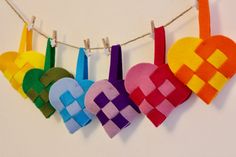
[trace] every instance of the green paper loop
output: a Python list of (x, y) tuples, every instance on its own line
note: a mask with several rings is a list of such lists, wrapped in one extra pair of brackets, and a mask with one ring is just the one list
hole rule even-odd
[(52, 47), (51, 44), (51, 40), (52, 39), (48, 38), (46, 52), (46, 56), (45, 60), (44, 71), (47, 71), (55, 66), (55, 47)]

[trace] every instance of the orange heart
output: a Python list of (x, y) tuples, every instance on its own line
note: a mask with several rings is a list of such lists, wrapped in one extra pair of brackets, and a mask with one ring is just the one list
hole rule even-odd
[(217, 94), (224, 86), (231, 77), (235, 74), (236, 70), (236, 45), (234, 41), (224, 36), (220, 35), (215, 36), (211, 36), (210, 19), (210, 13), (209, 4), (208, 0), (198, 0), (199, 12), (199, 20), (200, 38), (188, 37), (182, 39), (178, 41), (169, 49), (168, 58), (169, 67), (179, 80), (180, 80), (185, 84), (204, 101), (208, 104), (215, 98)]
[(191, 37), (182, 39), (178, 41), (169, 49), (168, 58), (169, 65), (171, 70), (177, 77), (180, 80), (185, 84), (204, 101), (209, 104), (217, 94), (224, 86), (229, 79), (235, 74), (236, 70), (236, 46), (235, 42), (228, 38), (220, 35), (210, 37), (204, 40), (199, 38), (193, 38)]

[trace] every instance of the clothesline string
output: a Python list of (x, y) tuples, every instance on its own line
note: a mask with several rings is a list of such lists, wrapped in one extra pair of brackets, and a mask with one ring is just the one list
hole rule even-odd
[[(31, 23), (27, 21), (21, 13), (22, 12), (17, 10), (19, 9), (16, 9), (16, 8), (13, 4), (8, 1), (10, 0), (5, 0), (6, 2), (10, 7), (17, 15), (23, 22), (28, 24)], [(184, 11), (174, 18), (165, 24), (164, 27), (166, 27), (170, 25), (178, 19), (180, 18), (187, 13), (192, 9), (196, 7), (194, 6), (192, 6), (190, 7)], [(121, 46), (124, 46), (134, 42), (138, 40), (147, 37), (145, 36), (149, 36), (153, 33), (149, 32), (147, 33), (146, 33), (137, 37), (122, 43), (121, 42)], [(73, 48), (78, 49), (82, 47), (84, 46), (78, 46), (68, 43), (62, 41), (58, 41), (57, 39), (57, 43), (63, 45)], [(33, 30), (42, 36), (46, 38), (47, 38), (51, 37), (45, 33), (44, 33), (35, 27), (33, 27), (32, 30)], [(90, 48), (90, 50), (96, 50), (105, 49), (105, 47), (94, 47)]]

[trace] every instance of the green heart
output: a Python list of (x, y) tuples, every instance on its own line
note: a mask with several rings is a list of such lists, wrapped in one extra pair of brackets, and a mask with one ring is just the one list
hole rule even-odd
[(55, 110), (52, 106), (49, 101), (48, 94), (49, 96), (49, 91), (52, 85), (58, 80), (62, 78), (67, 77), (73, 78), (73, 75), (67, 71), (65, 69), (56, 67), (57, 68), (53, 68), (55, 63), (55, 48), (51, 47), (50, 40), (48, 40), (47, 48), (46, 53), (46, 58), (45, 63), (44, 70), (40, 69), (32, 69), (27, 72), (24, 78), (23, 85), (23, 89), (25, 93), (32, 100), (36, 106), (43, 114), (46, 118), (49, 118), (55, 111)]
[(55, 110), (51, 105), (49, 101), (48, 94), (49, 96), (49, 91), (52, 85), (58, 80), (65, 77), (69, 77), (74, 78), (72, 77), (74, 76), (64, 69), (60, 68), (53, 68), (46, 72), (40, 69), (33, 69), (27, 72), (26, 76), (25, 77), (23, 85), (23, 89), (24, 91), (27, 95), (35, 104), (40, 110), (46, 118), (49, 118), (55, 111)]

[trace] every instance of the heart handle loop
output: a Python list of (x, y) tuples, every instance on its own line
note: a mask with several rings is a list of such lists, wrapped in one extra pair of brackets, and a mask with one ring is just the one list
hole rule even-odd
[(198, 0), (199, 10), (199, 24), (200, 34), (200, 38), (205, 39), (210, 37), (211, 35), (210, 17), (209, 1), (207, 0)]
[(165, 60), (166, 44), (165, 29), (162, 25), (162, 27), (155, 28), (154, 30), (154, 34), (155, 46), (154, 44), (155, 57), (154, 62), (156, 66), (157, 64), (157, 66), (165, 64)]
[(51, 40), (52, 39), (48, 38), (46, 51), (46, 55), (44, 67), (44, 71), (47, 71), (55, 66), (55, 47), (52, 47), (51, 44)]
[(32, 29), (30, 30), (28, 30), (28, 26), (25, 22), (21, 37), (21, 39), (18, 51), (20, 53), (18, 54), (25, 52), (25, 51), (29, 51), (32, 50)]
[(122, 80), (123, 79), (122, 62), (122, 57), (121, 46), (119, 45), (113, 45), (111, 49), (111, 57), (110, 64), (109, 81), (111, 82), (119, 80)]
[(88, 79), (88, 59), (84, 48), (80, 48), (79, 51), (78, 59), (77, 63), (76, 74), (76, 80), (78, 81)]

